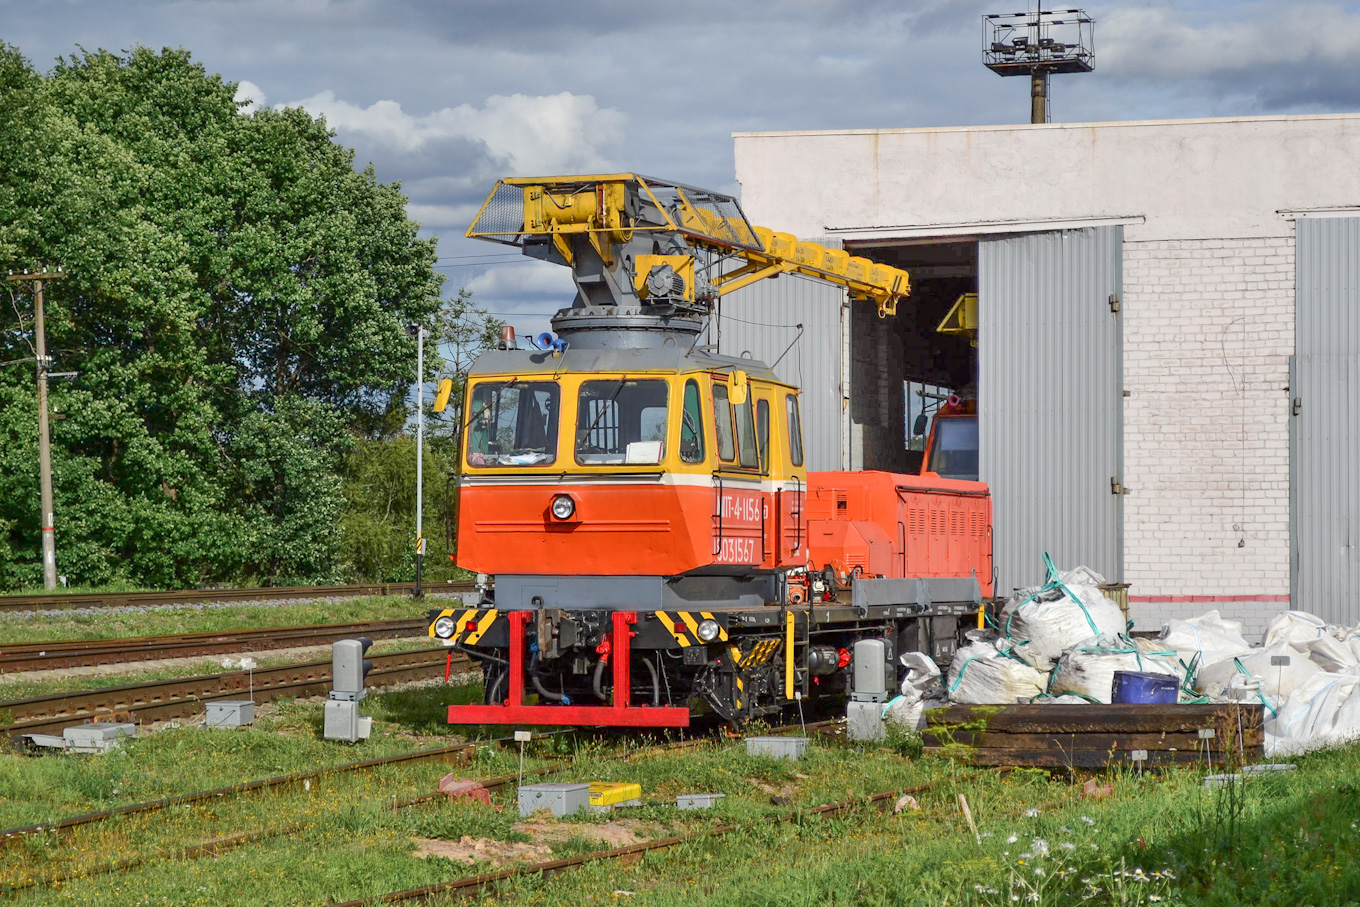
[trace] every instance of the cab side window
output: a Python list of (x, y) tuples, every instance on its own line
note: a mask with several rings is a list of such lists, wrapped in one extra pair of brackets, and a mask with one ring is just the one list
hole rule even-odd
[(760, 455), (760, 466), (762, 473), (768, 474), (770, 458), (769, 453), (769, 434), (770, 412), (769, 402), (765, 399), (759, 399), (756, 405), (756, 429)]
[(786, 407), (790, 458), (793, 466), (800, 468), (803, 464), (804, 460), (798, 399), (795, 394), (787, 394), (786, 399)]
[(703, 425), (703, 417), (699, 387), (697, 382), (692, 379), (686, 382), (684, 391), (679, 449), (681, 460), (687, 463), (699, 463), (705, 460), (705, 451)]
[(712, 389), (715, 421), (717, 450), (720, 461), (732, 462), (736, 457), (733, 431), (732, 408), (729, 400), (726, 386), (714, 381)]
[(736, 424), (736, 435), (740, 466), (747, 468), (754, 469), (759, 466), (759, 458), (756, 440), (752, 401), (748, 390), (747, 399), (734, 409)]

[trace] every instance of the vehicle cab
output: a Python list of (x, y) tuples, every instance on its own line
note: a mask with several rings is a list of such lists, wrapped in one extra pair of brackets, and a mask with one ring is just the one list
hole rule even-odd
[(738, 573), (800, 565), (806, 560), (801, 504), (806, 485), (797, 389), (782, 383), (761, 363), (671, 345), (646, 349), (497, 350), (480, 357), (467, 381), (459, 480), (457, 564), (482, 574), (674, 576), (689, 573)]

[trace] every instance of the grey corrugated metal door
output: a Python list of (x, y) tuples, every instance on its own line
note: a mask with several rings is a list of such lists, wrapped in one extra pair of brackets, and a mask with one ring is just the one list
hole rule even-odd
[(1120, 291), (1123, 228), (1105, 227), (986, 238), (979, 243), (979, 361), (980, 477), (990, 484), (994, 511), (994, 556), (998, 595), (1043, 580), (1042, 554), (1047, 551), (1061, 570), (1085, 564), (1114, 582), (1122, 579), (1122, 509), (1111, 483), (1122, 475), (1122, 356), (1119, 319), (1110, 302)]
[[(810, 470), (836, 470), (840, 468), (842, 405), (841, 374), (841, 314), (845, 294), (842, 289), (788, 273), (776, 279), (761, 280), (722, 299), (719, 314), (715, 319), (718, 348), (723, 355), (740, 356), (746, 354), (773, 367), (780, 379), (802, 389), (800, 400), (806, 466)], [(841, 248), (838, 240), (815, 239), (811, 240), (832, 248)]]
[(1293, 607), (1315, 613), (1330, 621), (1352, 626), (1360, 621), (1360, 488), (1360, 330), (1360, 218), (1302, 218), (1296, 221), (1296, 344), (1291, 387), (1296, 414), (1291, 420), (1291, 595)]

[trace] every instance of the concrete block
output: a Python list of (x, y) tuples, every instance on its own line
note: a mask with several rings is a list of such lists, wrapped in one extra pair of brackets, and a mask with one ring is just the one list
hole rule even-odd
[(438, 787), (439, 791), (446, 794), (449, 800), (471, 799), (482, 803), (488, 806), (492, 805), (489, 791), (478, 782), (460, 779), (451, 773), (441, 778)]
[(765, 736), (747, 737), (745, 741), (748, 755), (757, 756), (763, 756), (796, 760), (801, 759), (807, 749), (808, 737)]
[(255, 702), (247, 700), (222, 700), (207, 703), (205, 726), (211, 728), (234, 728), (253, 724), (255, 713)]
[(518, 790), (518, 804), (520, 816), (527, 817), (540, 810), (549, 809), (555, 816), (562, 817), (572, 815), (589, 807), (590, 793), (590, 785), (586, 783), (541, 783), (532, 785), (521, 785)]
[(864, 702), (850, 701), (847, 705), (847, 738), (859, 741), (871, 741), (883, 739), (886, 732), (882, 716), (883, 704), (878, 702)]
[(722, 793), (698, 793), (677, 795), (677, 809), (684, 810), (707, 809), (717, 805), (719, 801), (726, 796)]
[(371, 718), (358, 715), (359, 702), (355, 701), (339, 700), (328, 700), (325, 704), (323, 734), (325, 739), (342, 741), (352, 743), (368, 737), (371, 731)]
[(65, 728), (62, 735), (67, 751), (81, 753), (101, 753), (120, 746), (122, 738), (132, 738), (136, 731), (135, 724), (123, 723), (90, 722)]

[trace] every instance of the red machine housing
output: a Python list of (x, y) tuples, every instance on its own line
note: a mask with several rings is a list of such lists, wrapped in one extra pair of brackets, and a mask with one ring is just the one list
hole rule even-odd
[(984, 483), (872, 471), (809, 473), (807, 504), (809, 561), (818, 568), (830, 565), (842, 576), (857, 571), (862, 575), (893, 578), (967, 576), (976, 573), (983, 599), (993, 595), (991, 498)]

